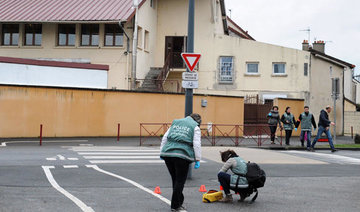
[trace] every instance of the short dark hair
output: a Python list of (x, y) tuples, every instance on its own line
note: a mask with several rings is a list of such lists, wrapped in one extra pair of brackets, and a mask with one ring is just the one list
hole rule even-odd
[(286, 112), (287, 112), (288, 109), (292, 107), (287, 106), (289, 107), (286, 107), (285, 113)]
[(273, 106), (272, 109), (273, 111), (276, 107), (279, 111), (279, 107), (277, 106)]
[(221, 156), (221, 160), (224, 162), (225, 162), (229, 159), (233, 157), (238, 157), (238, 156), (235, 152), (235, 151), (229, 149), (229, 150), (222, 152), (220, 152)]
[(201, 120), (202, 122), (201, 117), (200, 115), (196, 113), (192, 113), (190, 116), (192, 119), (198, 123), (198, 126), (202, 125), (201, 124)]
[(304, 106), (304, 109), (307, 109), (305, 108), (309, 109), (309, 106)]

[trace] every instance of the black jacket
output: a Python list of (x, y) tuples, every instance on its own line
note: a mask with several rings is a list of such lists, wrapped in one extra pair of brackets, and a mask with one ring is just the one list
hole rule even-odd
[(330, 126), (331, 121), (329, 119), (328, 114), (325, 110), (321, 110), (319, 118), (318, 126), (320, 127), (321, 126), (325, 128)]

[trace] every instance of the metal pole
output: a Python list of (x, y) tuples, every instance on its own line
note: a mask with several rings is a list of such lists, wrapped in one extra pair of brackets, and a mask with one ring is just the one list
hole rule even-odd
[[(195, 5), (195, 0), (189, 0), (188, 22), (188, 28), (187, 47), (187, 52), (189, 53), (193, 53), (194, 51), (194, 25)], [(186, 89), (185, 94), (185, 117), (190, 115), (193, 111), (193, 89)], [(192, 178), (192, 162), (189, 166), (189, 169), (187, 178), (190, 179)], [(187, 72), (191, 72), (190, 71), (187, 67)]]
[(39, 145), (42, 146), (42, 132), (43, 126), (44, 125), (40, 124), (40, 136)]
[[(335, 95), (337, 95), (335, 91), (333, 96), (334, 104), (334, 124), (335, 122), (334, 129), (334, 136), (333, 143), (336, 144), (336, 100), (337, 96)], [(334, 77), (334, 83), (336, 87), (335, 81), (335, 79)]]
[(131, 89), (134, 90), (135, 90), (136, 86), (136, 70), (137, 52), (138, 32), (138, 0), (134, 0), (135, 14), (134, 26), (133, 35), (133, 41), (132, 58), (132, 64), (131, 81)]

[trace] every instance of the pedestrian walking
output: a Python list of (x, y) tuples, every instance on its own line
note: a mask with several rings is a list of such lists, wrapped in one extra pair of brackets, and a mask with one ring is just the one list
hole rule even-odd
[(296, 130), (301, 123), (301, 132), (300, 136), (301, 146), (304, 147), (304, 141), (306, 137), (307, 143), (307, 150), (309, 151), (311, 147), (311, 140), (312, 128), (313, 126), (316, 131), (316, 124), (315, 119), (312, 113), (309, 112), (309, 106), (305, 106), (304, 108), (304, 112), (301, 114), (300, 115), (295, 125), (296, 129), (295, 127)]
[(286, 145), (290, 145), (290, 139), (292, 135), (292, 132), (294, 128), (296, 122), (294, 116), (291, 112), (291, 108), (290, 107), (286, 107), (285, 113), (283, 114), (281, 118), (281, 122), (283, 123), (283, 127), (285, 131), (286, 135)]
[(171, 201), (171, 211), (180, 211), (182, 212), (187, 211), (183, 205), (184, 199), (183, 190), (186, 180), (190, 163), (195, 162), (194, 168), (197, 169), (200, 167), (201, 153), (201, 130), (200, 132), (201, 116), (195, 113), (183, 119), (178, 119), (173, 121), (171, 126), (162, 138), (160, 149), (160, 157), (164, 160), (172, 179), (172, 185), (173, 191)]
[(268, 124), (270, 129), (271, 137), (271, 144), (275, 144), (275, 136), (278, 124), (281, 129), (282, 129), (282, 126), (280, 120), (280, 116), (278, 110), (279, 109), (278, 106), (273, 106), (271, 111), (269, 112), (267, 116), (268, 120)]
[[(223, 202), (228, 203), (233, 201), (232, 195), (230, 191), (230, 189), (236, 192), (237, 192), (237, 190), (242, 188), (246, 188), (249, 186), (248, 183), (247, 178), (243, 176), (238, 176), (241, 175), (245, 175), (247, 172), (247, 168), (246, 161), (241, 158), (232, 150), (228, 150), (224, 152), (220, 152), (221, 156), (221, 160), (225, 163), (218, 173), (218, 180), (220, 184), (223, 188), (225, 195), (225, 197), (220, 201)], [(229, 174), (226, 172), (230, 169), (233, 173), (234, 174)], [(242, 200), (246, 197), (241, 197)]]
[(337, 151), (334, 147), (332, 137), (330, 131), (330, 125), (335, 126), (335, 123), (330, 121), (328, 115), (331, 111), (332, 110), (331, 106), (327, 106), (326, 109), (327, 110), (321, 110), (319, 118), (318, 126), (318, 130), (316, 138), (313, 141), (311, 147), (311, 151), (314, 151), (315, 145), (317, 141), (321, 136), (325, 131), (325, 133), (328, 139), (331, 150), (333, 152)]

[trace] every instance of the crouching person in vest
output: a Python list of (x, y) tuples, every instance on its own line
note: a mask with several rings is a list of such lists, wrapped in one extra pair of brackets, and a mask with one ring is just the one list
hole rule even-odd
[(174, 120), (171, 126), (162, 139), (160, 150), (160, 158), (164, 159), (167, 167), (172, 179), (172, 184), (173, 190), (171, 202), (171, 211), (186, 211), (183, 205), (184, 200), (183, 191), (184, 185), (186, 181), (190, 163), (195, 162), (194, 168), (196, 169), (200, 167), (201, 151), (201, 132), (199, 127), (201, 123), (201, 116), (195, 113), (185, 118)]
[[(232, 150), (228, 150), (224, 152), (220, 152), (222, 161), (225, 162), (225, 163), (218, 173), (218, 179), (220, 183), (220, 184), (223, 188), (225, 195), (225, 196), (221, 201), (226, 203), (234, 201), (231, 194), (230, 189), (236, 192), (240, 189), (248, 188), (248, 182), (245, 176), (247, 172), (247, 167), (246, 162), (241, 158)], [(232, 175), (226, 173), (230, 168), (233, 173)], [(243, 176), (238, 176), (241, 175)]]

